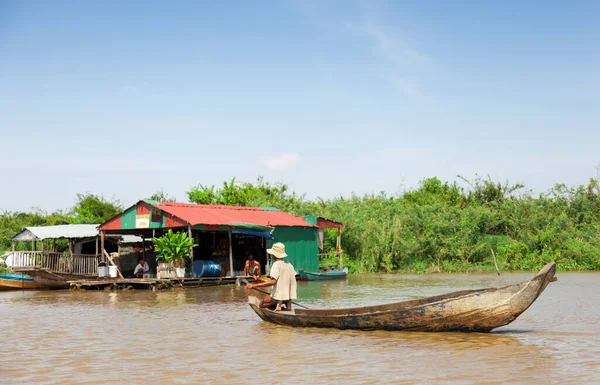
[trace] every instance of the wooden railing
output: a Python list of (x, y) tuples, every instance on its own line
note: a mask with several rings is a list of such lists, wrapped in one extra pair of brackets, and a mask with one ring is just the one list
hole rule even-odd
[(64, 253), (52, 252), (30, 251), (16, 251), (11, 253), (13, 254), (13, 267), (35, 267), (47, 269), (52, 272), (88, 275), (95, 275), (98, 271), (98, 265), (100, 261), (100, 255), (86, 254), (77, 254), (69, 255)]

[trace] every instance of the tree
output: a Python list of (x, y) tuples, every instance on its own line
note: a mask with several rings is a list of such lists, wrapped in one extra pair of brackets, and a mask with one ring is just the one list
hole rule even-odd
[(78, 192), (77, 197), (77, 202), (73, 208), (73, 212), (74, 216), (73, 223), (82, 224), (88, 224), (103, 223), (120, 213), (123, 209), (122, 204), (117, 200), (106, 200), (103, 196), (99, 196), (89, 193), (82, 194)]
[(237, 206), (268, 206), (295, 213), (300, 207), (304, 197), (288, 192), (288, 187), (286, 184), (265, 182), (262, 177), (259, 177), (255, 184), (249, 182), (239, 183), (233, 177), (229, 182), (225, 181), (220, 189), (213, 186), (207, 186), (200, 184), (191, 188), (187, 193), (189, 201), (193, 203), (204, 204), (219, 204)]
[(162, 188), (161, 189), (161, 190), (156, 192), (153, 194), (147, 199), (152, 200), (153, 200), (161, 202), (176, 202), (176, 198), (170, 196), (164, 192)]

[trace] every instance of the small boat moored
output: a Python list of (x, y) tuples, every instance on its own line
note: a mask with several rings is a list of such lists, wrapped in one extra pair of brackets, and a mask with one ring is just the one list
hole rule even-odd
[(448, 331), (473, 332), (489, 332), (493, 329), (509, 324), (533, 304), (549, 283), (555, 281), (556, 264), (552, 262), (542, 268), (540, 272), (530, 280), (499, 288), (491, 288), (459, 291), (421, 299), (388, 304), (355, 308), (310, 310), (298, 309), (277, 312), (259, 307), (259, 298), (252, 296), (248, 297), (249, 304), (261, 319), (275, 324), (299, 327), (316, 327), (346, 329), (400, 331), (398, 330), (439, 332)]
[(0, 274), (0, 290), (21, 290), (25, 289), (34, 290), (44, 289), (46, 287), (41, 284), (36, 282), (30, 277), (24, 274)]
[(301, 280), (307, 281), (324, 280), (339, 279), (343, 279), (347, 277), (348, 272), (348, 268), (345, 268), (341, 270), (336, 269), (332, 270), (316, 272), (306, 272), (300, 268), (298, 272)]

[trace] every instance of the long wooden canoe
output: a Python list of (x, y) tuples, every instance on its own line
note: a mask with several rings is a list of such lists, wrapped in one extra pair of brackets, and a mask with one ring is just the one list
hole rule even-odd
[(461, 291), (415, 300), (382, 305), (354, 308), (309, 310), (299, 309), (277, 312), (259, 307), (259, 299), (252, 296), (248, 297), (249, 304), (261, 319), (276, 324), (299, 327), (313, 327), (372, 330), (377, 329), (395, 331), (399, 330), (440, 332), (444, 331), (487, 332), (510, 323), (531, 306), (551, 281), (555, 281), (556, 264), (552, 262), (543, 267), (541, 271), (530, 280), (503, 287)]

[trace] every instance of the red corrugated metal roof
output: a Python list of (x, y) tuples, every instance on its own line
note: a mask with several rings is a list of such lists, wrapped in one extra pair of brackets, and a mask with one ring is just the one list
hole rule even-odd
[(218, 205), (203, 205), (184, 203), (161, 202), (152, 205), (193, 225), (231, 225), (235, 223), (248, 223), (266, 226), (293, 226), (316, 227), (300, 217), (297, 217), (285, 212), (279, 211), (270, 211), (255, 207), (249, 207)]

